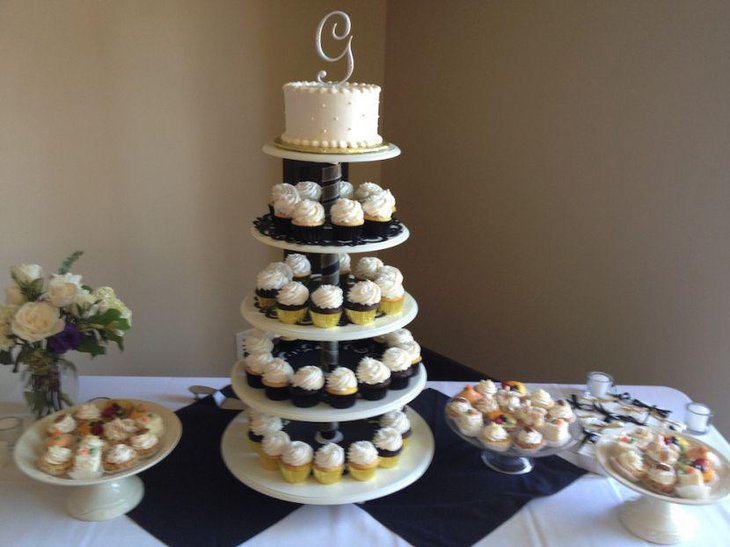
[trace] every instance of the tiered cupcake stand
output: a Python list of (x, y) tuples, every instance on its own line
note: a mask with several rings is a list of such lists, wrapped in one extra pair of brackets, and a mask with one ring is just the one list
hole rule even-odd
[[(278, 472), (266, 470), (260, 465), (258, 455), (250, 450), (247, 440), (248, 428), (244, 412), (231, 422), (222, 437), (221, 450), (224, 461), (231, 473), (248, 486), (268, 496), (292, 502), (319, 505), (334, 505), (365, 501), (381, 497), (405, 488), (420, 478), (429, 466), (434, 452), (434, 440), (428, 424), (411, 408), (406, 411), (413, 429), (408, 445), (404, 448), (397, 467), (379, 470), (372, 480), (363, 482), (354, 480), (346, 476), (338, 483), (323, 486), (311, 478), (304, 483), (288, 484)], [(384, 399), (377, 401), (358, 399), (353, 407), (346, 409), (335, 409), (322, 402), (312, 408), (297, 408), (289, 401), (273, 401), (267, 398), (263, 391), (252, 388), (246, 383), (245, 373), (237, 364), (232, 370), (232, 387), (240, 399), (252, 409), (288, 420), (318, 424), (318, 431), (312, 440), (320, 443), (341, 440), (338, 423), (372, 418), (393, 410), (405, 408), (425, 387), (426, 372), (422, 363), (405, 390), (389, 391)], [(338, 366), (339, 342), (372, 338), (389, 333), (410, 323), (417, 315), (417, 302), (406, 293), (402, 314), (378, 317), (373, 324), (366, 326), (350, 324), (329, 329), (323, 329), (308, 325), (287, 325), (257, 309), (253, 292), (241, 304), (241, 315), (256, 328), (290, 339), (317, 341), (320, 345), (320, 365), (326, 372)], [(398, 147), (391, 144), (376, 152), (352, 154), (319, 154), (287, 150), (270, 143), (263, 148), (264, 152), (275, 157), (307, 163), (310, 173), (314, 164), (318, 164), (322, 174), (317, 182), (323, 186), (322, 201), (326, 209), (339, 197), (342, 163), (379, 161), (400, 155)], [(331, 245), (305, 245), (273, 238), (252, 229), (253, 237), (264, 244), (293, 252), (316, 254), (320, 255), (322, 283), (339, 285), (339, 270), (338, 253), (369, 253), (393, 247), (405, 241), (410, 233), (403, 225), (399, 234), (386, 240), (345, 246)]]

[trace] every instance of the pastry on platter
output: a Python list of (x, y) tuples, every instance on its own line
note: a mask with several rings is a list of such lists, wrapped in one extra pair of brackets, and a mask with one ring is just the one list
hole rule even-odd
[(280, 470), (284, 478), (287, 482), (294, 483), (304, 482), (311, 473), (313, 456), (313, 448), (308, 444), (301, 441), (292, 441), (282, 449), (280, 461)]
[(491, 423), (483, 428), (480, 434), (480, 439), (483, 445), (488, 448), (495, 451), (503, 452), (509, 449), (512, 444), (512, 440), (507, 431), (501, 424)]
[(313, 473), (316, 480), (320, 483), (330, 485), (341, 480), (344, 468), (345, 457), (343, 447), (331, 442), (320, 446), (314, 455)]
[(64, 475), (73, 465), (73, 452), (70, 448), (58, 446), (51, 446), (37, 462), (38, 468), (48, 474), (56, 476)]
[(347, 466), (351, 477), (356, 480), (362, 481), (366, 481), (370, 480), (374, 477), (379, 464), (379, 456), (376, 448), (371, 441), (356, 441), (349, 445), (347, 453)]
[(112, 473), (121, 471), (133, 467), (138, 462), (138, 454), (133, 448), (125, 444), (113, 444), (105, 453), (103, 459), (103, 467), (106, 472)]
[(377, 450), (379, 458), (379, 466), (385, 468), (390, 468), (394, 467), (398, 464), (403, 445), (403, 441), (400, 433), (395, 428), (389, 427), (383, 427), (377, 430), (372, 441)]

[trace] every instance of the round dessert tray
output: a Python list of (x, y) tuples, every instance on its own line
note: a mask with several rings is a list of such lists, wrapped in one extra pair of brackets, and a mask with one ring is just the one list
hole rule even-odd
[[(74, 479), (49, 475), (38, 468), (36, 462), (43, 454), (45, 447), (46, 429), (60, 414), (73, 413), (76, 407), (66, 408), (36, 422), (22, 435), (14, 449), (14, 458), (18, 468), (33, 479), (55, 485), (74, 487), (67, 500), (67, 509), (70, 515), (77, 519), (87, 521), (103, 521), (123, 515), (135, 507), (144, 497), (144, 483), (136, 475), (163, 460), (175, 447), (179, 441), (182, 433), (182, 426), (177, 416), (171, 411), (155, 403), (141, 400), (123, 399), (136, 405), (141, 403), (151, 412), (159, 415), (163, 421), (164, 431), (160, 439), (161, 446), (157, 453), (129, 469), (113, 474), (106, 474), (94, 479)], [(100, 399), (97, 403), (100, 408), (109, 401)]]
[(705, 498), (699, 499), (681, 498), (658, 493), (646, 488), (641, 484), (630, 481), (614, 469), (611, 460), (616, 439), (634, 428), (630, 427), (621, 430), (604, 434), (595, 446), (596, 456), (605, 473), (641, 496), (625, 502), (619, 508), (619, 518), (625, 528), (638, 537), (653, 543), (668, 545), (690, 540), (696, 525), (691, 513), (681, 506), (686, 505), (705, 505), (718, 502), (730, 494), (730, 461), (724, 456), (696, 438), (684, 434), (680, 434), (693, 444), (706, 447), (715, 457), (714, 469), (718, 478), (711, 486), (710, 494)]
[(449, 426), (459, 437), (482, 450), (481, 457), (484, 464), (491, 469), (506, 474), (523, 474), (528, 473), (534, 468), (533, 459), (555, 455), (573, 446), (582, 437), (582, 427), (577, 419), (569, 425), (570, 439), (560, 446), (551, 446), (547, 445), (535, 451), (527, 451), (519, 449), (513, 445), (507, 450), (502, 452), (493, 450), (481, 443), (477, 437), (469, 437), (461, 432), (453, 418), (446, 412), (446, 420)]
[(405, 488), (420, 478), (429, 466), (434, 454), (435, 445), (433, 436), (427, 423), (413, 410), (409, 408), (408, 413), (412, 431), (407, 447), (402, 452), (398, 465), (392, 468), (378, 468), (373, 479), (368, 481), (357, 481), (346, 475), (336, 484), (324, 485), (317, 482), (311, 476), (305, 483), (291, 484), (286, 482), (278, 471), (270, 471), (263, 468), (256, 453), (250, 450), (248, 443), (248, 429), (245, 413), (241, 413), (229, 425), (222, 436), (221, 449), (224, 462), (233, 475), (246, 485), (261, 493), (282, 500), (298, 503), (314, 505), (337, 505), (361, 502), (382, 497)]
[(401, 230), (397, 235), (381, 241), (366, 242), (350, 245), (326, 245), (304, 244), (288, 241), (284, 239), (276, 239), (262, 233), (253, 225), (250, 230), (251, 235), (260, 242), (272, 247), (304, 253), (333, 254), (346, 253), (370, 253), (398, 246), (409, 238), (410, 233), (407, 227), (401, 223)]
[(384, 160), (396, 157), (401, 153), (399, 147), (391, 143), (386, 143), (373, 151), (367, 151), (347, 153), (322, 153), (298, 151), (284, 145), (272, 142), (263, 146), (262, 151), (271, 156), (279, 158), (319, 163), (352, 163), (371, 162)]
[(246, 374), (241, 363), (237, 363), (232, 370), (232, 387), (237, 396), (246, 404), (257, 411), (291, 420), (311, 422), (343, 422), (363, 419), (394, 410), (399, 410), (418, 396), (425, 386), (427, 378), (425, 367), (420, 363), (417, 373), (410, 378), (408, 387), (402, 390), (388, 390), (384, 399), (373, 401), (358, 398), (353, 407), (344, 409), (336, 409), (323, 402), (309, 408), (301, 408), (294, 406), (290, 400), (280, 401), (275, 401), (266, 397), (264, 389), (257, 389), (247, 385)]
[(356, 340), (383, 335), (403, 327), (409, 323), (416, 317), (418, 310), (417, 302), (410, 294), (406, 293), (402, 311), (399, 315), (385, 315), (376, 318), (374, 322), (368, 325), (349, 324), (331, 328), (321, 328), (309, 325), (292, 325), (283, 323), (274, 318), (268, 317), (266, 313), (256, 306), (254, 297), (245, 297), (241, 304), (240, 309), (243, 318), (256, 328), (285, 337), (316, 341), (337, 341)]

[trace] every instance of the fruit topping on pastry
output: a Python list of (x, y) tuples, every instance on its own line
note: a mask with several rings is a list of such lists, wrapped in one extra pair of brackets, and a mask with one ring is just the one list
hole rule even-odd
[(507, 381), (502, 383), (503, 388), (511, 391), (516, 392), (521, 396), (526, 395), (527, 393), (527, 389), (523, 382), (516, 381)]
[(465, 399), (473, 404), (484, 397), (474, 389), (471, 385), (467, 385), (457, 396)]

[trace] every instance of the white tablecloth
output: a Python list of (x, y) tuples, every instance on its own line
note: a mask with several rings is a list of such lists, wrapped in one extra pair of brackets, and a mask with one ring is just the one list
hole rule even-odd
[[(617, 507), (635, 494), (612, 479), (589, 473), (555, 495), (531, 501), (512, 518), (477, 544), (481, 546), (527, 545), (546, 546), (623, 546), (650, 545), (626, 532), (617, 518)], [(96, 523), (76, 521), (65, 513), (65, 503), (69, 488), (34, 482), (9, 463), (0, 470), (0, 546), (80, 546), (84, 545), (123, 546), (162, 545), (127, 517)], [(246, 546), (297, 545), (365, 545), (369, 546), (408, 545), (356, 505), (341, 506), (302, 506), (281, 521), (247, 542)], [(79, 401), (98, 396), (131, 397), (155, 401), (175, 410), (192, 402), (186, 387), (195, 384), (223, 387), (231, 382), (225, 378), (81, 377)], [(686, 508), (694, 513), (699, 524), (693, 540), (688, 545), (725, 547), (730, 545), (730, 498), (718, 504)], [(638, 386), (618, 386), (619, 391), (627, 391), (644, 400), (675, 411), (677, 417), (683, 417), (683, 406), (689, 399), (682, 393), (671, 388)], [(702, 439), (730, 458), (730, 444), (714, 429)], [(453, 396), (462, 386), (461, 382), (429, 382), (428, 386)], [(0, 403), (0, 416), (25, 412), (22, 403)], [(553, 393), (569, 390), (570, 386), (544, 386)]]

